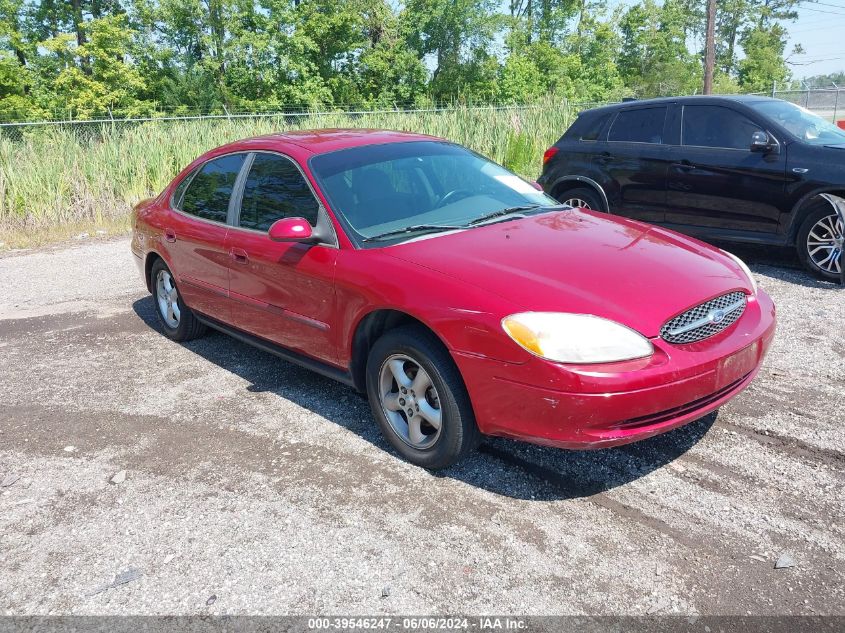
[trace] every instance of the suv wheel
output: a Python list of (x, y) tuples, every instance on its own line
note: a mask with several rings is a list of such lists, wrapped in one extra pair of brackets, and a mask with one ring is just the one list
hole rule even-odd
[(184, 303), (177, 289), (174, 277), (163, 260), (159, 259), (152, 265), (151, 276), (153, 295), (156, 307), (156, 313), (166, 336), (173, 340), (183, 342), (202, 336), (206, 331), (206, 326), (199, 321)]
[(797, 237), (797, 246), (799, 258), (805, 267), (819, 277), (831, 280), (838, 280), (840, 276), (840, 259), (843, 246), (843, 224), (836, 212), (828, 203), (824, 202), (814, 206), (814, 210), (809, 213), (802, 224)]
[(369, 354), (366, 371), (367, 394), (371, 408), (384, 436), (396, 451), (409, 461), (419, 466), (433, 470), (445, 468), (455, 463), (475, 449), (480, 439), (469, 398), (459, 371), (448, 352), (434, 335), (421, 327), (407, 326), (389, 331), (374, 344)]
[(562, 203), (570, 206), (600, 211), (605, 211), (603, 203), (595, 191), (587, 188), (577, 188), (564, 191), (561, 195), (557, 196), (558, 200)]

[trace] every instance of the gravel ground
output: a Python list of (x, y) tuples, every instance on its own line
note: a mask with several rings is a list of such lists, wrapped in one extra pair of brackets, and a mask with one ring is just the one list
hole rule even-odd
[[(4, 255), (0, 262), (0, 509), (0, 614), (289, 614), (293, 613), (748, 614), (845, 614), (845, 455), (841, 443), (845, 408), (845, 344), (842, 321), (845, 291), (809, 278), (785, 252), (739, 248), (779, 307), (780, 333), (756, 383), (719, 412), (672, 433), (627, 447), (593, 452), (569, 452), (492, 439), (470, 460), (436, 476), (399, 460), (379, 436), (365, 401), (351, 390), (216, 333), (186, 345), (174, 344), (158, 332), (151, 301), (137, 276), (126, 239)], [(780, 557), (788, 556), (795, 565), (775, 570)]]

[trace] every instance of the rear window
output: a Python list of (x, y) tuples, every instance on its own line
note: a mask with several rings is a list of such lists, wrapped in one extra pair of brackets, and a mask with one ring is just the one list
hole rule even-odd
[(238, 174), (245, 159), (245, 154), (232, 154), (208, 161), (190, 182), (181, 202), (181, 210), (185, 213), (204, 219), (222, 223), (226, 223), (229, 202)]
[(573, 123), (566, 134), (566, 138), (584, 141), (596, 141), (611, 113), (599, 114), (583, 113)]
[(659, 144), (663, 142), (662, 136), (667, 110), (667, 106), (637, 109), (623, 111), (618, 114), (611, 127), (608, 137), (609, 141)]

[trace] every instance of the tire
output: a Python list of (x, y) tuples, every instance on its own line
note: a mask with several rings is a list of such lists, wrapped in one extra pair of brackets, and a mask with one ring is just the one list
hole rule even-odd
[[(184, 303), (175, 283), (175, 279), (168, 267), (162, 259), (158, 259), (153, 265), (151, 271), (151, 285), (156, 314), (166, 336), (174, 341), (183, 342), (202, 337), (206, 332), (206, 326), (199, 321), (190, 309)], [(176, 300), (174, 304), (172, 299), (168, 302), (167, 295), (164, 291), (168, 283), (160, 284), (159, 282), (168, 279)], [(169, 311), (165, 308), (168, 303), (176, 309)], [(172, 317), (175, 316), (175, 323)]]
[[(480, 433), (477, 427), (469, 397), (459, 371), (445, 347), (431, 332), (419, 326), (404, 326), (389, 331), (376, 341), (369, 353), (366, 370), (366, 384), (368, 401), (385, 438), (402, 457), (414, 464), (430, 470), (438, 470), (453, 465), (474, 450), (480, 441)], [(440, 423), (439, 431), (427, 420), (439, 417)], [(404, 374), (401, 386), (394, 370)], [(416, 394), (414, 386), (423, 386)], [(420, 376), (419, 368), (425, 372), (425, 376)], [(430, 387), (425, 387), (427, 377)], [(414, 414), (409, 418), (408, 411)]]
[[(841, 237), (841, 228), (836, 211), (828, 202), (823, 200), (812, 200), (810, 211), (802, 223), (796, 238), (796, 246), (799, 259), (805, 268), (819, 278), (834, 281), (840, 280), (839, 265), (834, 255), (833, 261), (823, 262), (830, 250), (819, 245), (827, 242), (827, 238), (834, 237), (828, 229), (833, 228), (839, 228)], [(813, 247), (807, 242), (813, 241)], [(810, 236), (812, 230), (814, 236)], [(814, 254), (813, 249), (817, 249)]]
[[(576, 207), (586, 208), (603, 212), (607, 211), (600, 197), (594, 190), (583, 187), (565, 190), (560, 194), (555, 196), (561, 203)], [(583, 204), (578, 203), (579, 200)]]

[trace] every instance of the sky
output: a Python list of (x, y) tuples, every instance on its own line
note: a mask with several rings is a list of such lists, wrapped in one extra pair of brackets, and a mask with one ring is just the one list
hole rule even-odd
[(823, 0), (819, 2), (805, 3), (798, 9), (799, 19), (794, 23), (789, 23), (785, 25), (790, 35), (789, 51), (796, 44), (800, 44), (804, 49), (804, 54), (790, 56), (789, 61), (795, 64), (791, 66), (794, 78), (798, 79), (821, 74), (829, 74), (845, 70), (845, 5), (845, 0)]
[[(783, 23), (789, 34), (789, 42), (787, 46), (787, 53), (791, 53), (796, 44), (801, 44), (805, 53), (798, 55), (790, 55), (789, 59), (794, 79), (802, 79), (816, 75), (829, 74), (845, 70), (845, 0), (819, 0), (802, 2), (798, 10), (798, 21)], [(611, 10), (617, 6), (634, 4), (637, 0), (609, 0), (608, 5)]]

